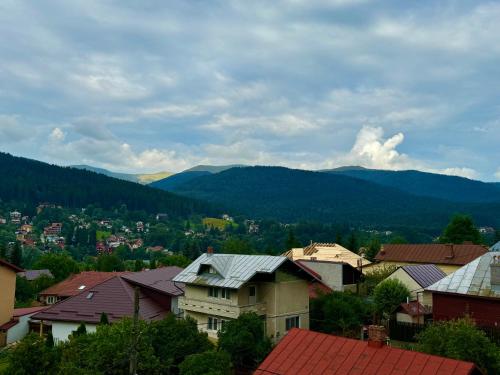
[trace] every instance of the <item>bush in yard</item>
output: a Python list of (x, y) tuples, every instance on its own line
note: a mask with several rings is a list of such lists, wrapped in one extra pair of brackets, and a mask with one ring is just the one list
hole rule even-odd
[(52, 374), (56, 374), (56, 371), (58, 359), (58, 352), (56, 349), (48, 347), (45, 342), (45, 339), (33, 333), (27, 336), (8, 353), (8, 365), (5, 373), (11, 375)]
[(398, 280), (394, 279), (389, 279), (382, 282), (375, 287), (373, 295), (376, 311), (384, 316), (391, 315), (401, 303), (405, 302), (410, 295), (410, 292), (406, 286)]
[(231, 363), (229, 354), (223, 351), (208, 351), (203, 353), (190, 355), (180, 364), (180, 375), (231, 375)]
[(417, 350), (427, 353), (461, 360), (473, 362), (486, 374), (500, 374), (500, 348), (489, 340), (483, 331), (479, 330), (470, 319), (461, 319), (459, 320), (438, 322), (431, 325), (417, 336), (418, 343)]

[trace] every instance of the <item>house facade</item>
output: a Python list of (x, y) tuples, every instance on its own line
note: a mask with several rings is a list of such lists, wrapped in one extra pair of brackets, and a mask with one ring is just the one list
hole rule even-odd
[(312, 243), (308, 246), (303, 248), (294, 248), (282, 254), (295, 261), (300, 260), (309, 260), (326, 261), (340, 263), (347, 263), (353, 267), (368, 266), (371, 262), (350, 250), (336, 243)]
[(267, 335), (274, 341), (280, 340), (293, 327), (309, 328), (309, 294), (308, 283), (316, 277), (284, 256), (235, 255), (206, 253), (202, 255), (176, 277), (173, 281), (185, 283), (185, 295), (179, 299), (179, 307), (184, 311), (184, 315), (196, 319), (200, 330), (207, 332), (212, 339), (216, 339), (218, 332), (226, 322), (236, 318), (245, 312), (253, 312), (263, 318)]
[(331, 290), (344, 292), (347, 291), (355, 292), (358, 283), (362, 278), (362, 272), (348, 263), (314, 260), (297, 260), (296, 262), (306, 267), (319, 275), (322, 282), (328, 286)]
[(447, 320), (468, 317), (472, 319), (480, 326), (500, 327), (500, 252), (489, 252), (425, 289), (432, 293), (433, 305), (433, 320)]
[(16, 277), (17, 272), (21, 272), (24, 270), (1, 259), (0, 260), (0, 284), (1, 288), (0, 297), (0, 347), (6, 345), (6, 334), (1, 332), (1, 327), (10, 322), (13, 317), (15, 301)]

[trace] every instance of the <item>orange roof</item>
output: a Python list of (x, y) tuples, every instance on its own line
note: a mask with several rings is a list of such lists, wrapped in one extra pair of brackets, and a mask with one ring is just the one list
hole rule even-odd
[(464, 265), (470, 262), (488, 252), (488, 248), (481, 245), (471, 244), (384, 244), (375, 259), (378, 261), (386, 261), (416, 263), (441, 264), (460, 265)]
[(327, 375), (336, 374), (395, 375), (411, 374), (416, 375), (452, 375), (481, 374), (476, 366), (472, 363), (411, 351), (384, 346), (378, 348), (368, 346), (368, 341), (362, 341), (294, 328), (284, 337), (254, 373), (254, 375), (309, 375), (322, 374)]
[(76, 295), (105, 281), (115, 276), (129, 273), (127, 272), (107, 272), (87, 271), (72, 275), (65, 280), (50, 287), (39, 293), (41, 296), (54, 295), (61, 297), (68, 297)]

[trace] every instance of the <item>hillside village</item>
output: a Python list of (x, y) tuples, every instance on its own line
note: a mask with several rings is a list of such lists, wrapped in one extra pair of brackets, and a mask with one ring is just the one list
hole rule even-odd
[[(12, 357), (37, 344), (51, 358), (49, 367), (63, 372), (80, 365), (75, 357), (62, 364), (60, 357), (49, 354), (57, 347), (65, 357), (83, 341), (97, 345), (116, 334), (115, 329), (126, 330), (129, 339), (114, 344), (128, 346), (140, 330), (154, 342), (159, 339), (153, 332), (182, 332), (202, 344), (184, 350), (183, 355), (167, 360), (161, 345), (152, 345), (153, 357), (146, 360), (146, 354), (132, 345), (143, 373), (190, 373), (189, 368), (198, 366), (215, 374), (244, 373), (275, 374), (320, 373), (317, 366), (333, 371), (394, 374), (409, 366), (418, 374), (492, 374), (500, 370), (500, 258), (499, 243), (489, 247), (481, 243), (485, 233), (474, 227), (469, 218), (456, 216), (443, 232), (441, 242), (411, 244), (398, 240), (374, 248), (359, 246), (350, 249), (336, 242), (312, 242), (303, 247), (293, 235), (292, 227), (284, 226), (290, 236), (279, 254), (254, 254), (243, 241), (215, 249), (209, 244), (204, 251), (182, 252), (169, 248), (159, 234), (158, 226), (166, 233), (173, 231), (184, 238), (209, 241), (236, 233), (247, 236), (261, 235), (258, 221), (235, 219), (228, 214), (180, 224), (164, 213), (146, 216), (141, 220), (124, 220), (126, 213), (110, 217), (88, 214), (91, 209), (67, 210), (54, 204), (38, 204), (33, 218), (17, 210), (3, 211), (0, 223), (5, 246), (0, 261), (0, 282), (3, 287), (0, 317), (0, 346), (5, 347), (0, 358), (0, 373), (13, 370)], [(456, 357), (431, 344), (433, 332), (446, 329), (478, 337), (489, 349), (479, 357), (464, 352)], [(102, 364), (93, 360), (82, 366), (89, 374), (100, 370)], [(124, 351), (124, 363), (111, 365), (119, 372), (127, 367), (131, 357)], [(389, 357), (408, 358), (404, 361), (386, 361)], [(177, 345), (188, 339), (179, 337)], [(23, 264), (35, 266), (24, 270)]]

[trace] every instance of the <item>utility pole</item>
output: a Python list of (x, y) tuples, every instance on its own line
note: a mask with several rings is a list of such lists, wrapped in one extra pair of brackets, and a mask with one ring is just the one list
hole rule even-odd
[(137, 349), (139, 334), (138, 330), (139, 308), (139, 287), (136, 286), (134, 289), (134, 313), (133, 318), (132, 341), (132, 345), (130, 355), (130, 360), (129, 375), (137, 375), (138, 355)]

